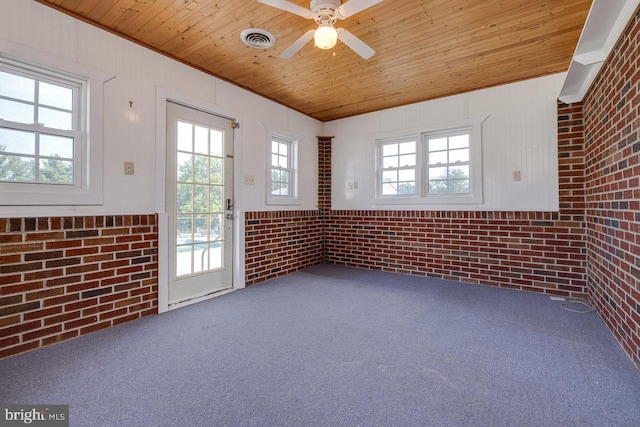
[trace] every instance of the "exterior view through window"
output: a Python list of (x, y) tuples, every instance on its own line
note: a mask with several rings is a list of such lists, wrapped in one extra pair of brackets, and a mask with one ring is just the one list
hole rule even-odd
[(375, 196), (378, 201), (385, 203), (437, 204), (442, 203), (476, 203), (482, 199), (481, 180), (481, 170), (479, 126), (481, 122), (476, 119), (475, 128), (467, 126), (449, 130), (436, 131), (376, 140), (375, 149), (376, 166), (375, 175), (376, 181)]
[(81, 140), (79, 103), (82, 83), (56, 76), (38, 73), (37, 70), (25, 69), (0, 61), (0, 181), (11, 183), (50, 184), (74, 185), (76, 181)]
[(416, 194), (416, 170), (417, 146), (415, 139), (382, 142), (382, 195), (411, 195)]
[(291, 196), (291, 178), (293, 173), (292, 168), (292, 142), (278, 137), (273, 137), (271, 147), (271, 194), (274, 196)]
[(224, 204), (224, 131), (203, 126), (178, 119), (177, 126), (177, 190), (176, 277), (191, 275), (224, 268), (224, 257), (222, 251), (222, 243), (225, 239), (223, 226)]
[(453, 194), (469, 193), (470, 189), (470, 135), (469, 130), (455, 133), (430, 135), (427, 137), (428, 151), (428, 194), (455, 193)]

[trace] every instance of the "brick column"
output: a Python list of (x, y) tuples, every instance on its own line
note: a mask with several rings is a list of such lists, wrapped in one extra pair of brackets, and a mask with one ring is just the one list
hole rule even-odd
[(319, 217), (323, 225), (323, 262), (326, 262), (325, 243), (325, 238), (324, 231), (326, 226), (326, 222), (331, 210), (331, 152), (332, 136), (318, 136), (318, 201)]
[(585, 164), (583, 109), (582, 103), (566, 104), (558, 102), (558, 159), (560, 220), (567, 221), (579, 222), (582, 229), (586, 228), (585, 217), (586, 213)]
[(318, 207), (322, 216), (331, 210), (331, 152), (332, 136), (318, 136), (318, 161), (319, 165), (318, 172)]

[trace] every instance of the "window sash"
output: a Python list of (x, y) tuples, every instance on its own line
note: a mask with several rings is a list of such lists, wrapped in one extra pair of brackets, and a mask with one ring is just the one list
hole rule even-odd
[[(0, 129), (20, 132), (33, 135), (33, 152), (25, 153), (16, 152), (5, 146), (5, 150), (0, 151), (0, 159), (7, 161), (20, 161), (33, 162), (33, 176), (20, 179), (4, 179), (0, 178), (0, 182), (10, 185), (19, 184), (52, 185), (79, 186), (82, 180), (82, 153), (83, 129), (81, 117), (81, 96), (85, 90), (85, 82), (72, 78), (66, 79), (64, 75), (57, 72), (55, 76), (49, 70), (31, 66), (5, 58), (0, 58), (0, 72), (32, 80), (34, 86), (32, 99), (22, 99), (11, 96), (8, 92), (0, 93), (0, 100), (29, 106), (32, 110), (33, 118), (32, 122), (10, 120), (0, 117)], [(53, 105), (43, 102), (40, 91), (42, 83), (71, 91), (71, 109)], [(43, 154), (41, 140), (46, 136), (58, 137), (70, 140), (72, 145), (71, 156), (60, 156)], [(71, 115), (71, 129), (48, 126), (43, 125), (40, 114), (42, 109)], [(65, 169), (56, 171), (62, 174), (52, 180), (42, 173), (47, 166), (55, 169), (56, 165)], [(68, 168), (72, 169), (68, 181), (64, 175), (68, 172)], [(63, 152), (69, 151), (62, 147)]]
[[(293, 182), (295, 170), (294, 171), (293, 151), (294, 141), (288, 140), (278, 136), (272, 135), (270, 152), (271, 158), (269, 176), (269, 189), (270, 197), (279, 198), (289, 198), (293, 197)], [(279, 148), (279, 144), (286, 147), (286, 153), (283, 154), (280, 150), (274, 151), (274, 145)], [(280, 160), (284, 157), (286, 166), (281, 166)], [(275, 165), (273, 161), (274, 155), (278, 160)]]
[[(22, 161), (33, 161), (33, 176), (28, 179), (24, 178), (20, 179), (4, 179), (0, 176), (0, 182), (9, 184), (20, 183), (55, 185), (76, 185), (80, 177), (80, 172), (76, 161), (81, 155), (81, 132), (47, 132), (26, 130), (26, 133), (32, 134), (34, 143), (33, 152), (20, 152), (7, 149), (0, 151), (0, 161), (10, 162), (12, 160), (22, 159)], [(71, 155), (50, 155), (44, 154), (42, 138), (44, 136), (63, 137), (71, 142)], [(46, 178), (44, 171), (47, 167), (56, 168), (55, 162), (60, 167), (67, 167), (70, 169), (69, 180), (58, 180), (56, 181)], [(0, 129), (25, 131), (19, 127), (4, 126), (5, 123), (0, 123)], [(4, 146), (1, 139), (0, 141), (0, 147)]]
[[(377, 147), (378, 156), (377, 173), (377, 187), (378, 197), (383, 198), (388, 198), (409, 197), (417, 195), (419, 190), (419, 153), (420, 149), (418, 135), (389, 139), (379, 140)], [(397, 146), (392, 153), (385, 155), (385, 147)], [(413, 143), (413, 150), (406, 151), (406, 143)], [(395, 165), (385, 167), (388, 160)], [(403, 163), (405, 161), (409, 161), (409, 164)], [(395, 175), (395, 180), (391, 178)], [(410, 160), (413, 156), (413, 161)]]
[[(17, 76), (26, 78), (32, 80), (36, 83), (34, 90), (34, 96), (33, 100), (28, 100), (11, 97), (0, 92), (0, 99), (25, 105), (33, 106), (34, 112), (34, 119), (32, 123), (14, 122), (15, 123), (39, 125), (36, 116), (39, 115), (39, 109), (44, 108), (55, 111), (70, 113), (72, 117), (72, 124), (71, 129), (52, 128), (62, 130), (78, 130), (82, 131), (82, 121), (80, 120), (81, 100), (81, 94), (86, 83), (85, 81), (71, 77), (58, 72), (55, 73), (44, 68), (42, 69), (5, 58), (0, 58), (0, 71)], [(55, 106), (41, 102), (41, 97), (39, 91), (40, 85), (37, 83), (44, 83), (70, 90), (72, 91), (72, 104), (71, 109)], [(4, 119), (5, 123), (11, 120)], [(1, 116), (0, 120), (4, 120)]]
[[(424, 134), (423, 141), (426, 146), (424, 163), (427, 172), (425, 176), (426, 183), (425, 188), (426, 196), (450, 195), (466, 195), (471, 193), (472, 184), (472, 176), (471, 172), (472, 164), (471, 158), (472, 142), (472, 130), (468, 128), (449, 131)], [(468, 160), (451, 162), (451, 152), (467, 150), (467, 156)], [(451, 139), (460, 136), (467, 136), (467, 144), (464, 146), (458, 146), (452, 147)], [(431, 141), (437, 140), (446, 139), (446, 147), (432, 150), (430, 145)], [(435, 153), (440, 154), (446, 153), (447, 161), (435, 163), (431, 162), (431, 155)], [(432, 179), (432, 172), (438, 169), (445, 170), (444, 176), (440, 175)], [(466, 169), (466, 176), (455, 176), (456, 171), (461, 171)], [(443, 185), (445, 189), (441, 190)]]

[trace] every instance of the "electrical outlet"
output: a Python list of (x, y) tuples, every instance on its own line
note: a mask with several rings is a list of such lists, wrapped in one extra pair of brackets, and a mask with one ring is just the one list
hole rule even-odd
[(513, 171), (512, 173), (513, 181), (521, 181), (521, 172), (519, 171)]
[(255, 185), (255, 177), (252, 175), (244, 175), (244, 184), (247, 185)]
[(130, 161), (125, 161), (124, 164), (124, 174), (127, 175), (134, 175), (135, 170), (134, 169), (134, 162)]

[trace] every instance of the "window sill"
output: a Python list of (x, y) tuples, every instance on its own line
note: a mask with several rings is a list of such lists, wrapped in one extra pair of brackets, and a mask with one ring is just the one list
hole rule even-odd
[(287, 199), (283, 198), (277, 198), (269, 197), (266, 201), (266, 205), (273, 206), (297, 206), (302, 204), (300, 199), (296, 199), (290, 198)]
[(50, 188), (55, 186), (48, 186), (48, 189), (36, 189), (28, 192), (24, 184), (2, 184), (0, 187), (0, 206), (37, 206), (41, 205), (50, 206), (78, 206), (103, 205), (103, 195), (102, 191), (92, 191), (80, 189), (76, 187), (58, 188)]
[(483, 204), (483, 199), (482, 195), (466, 194), (464, 195), (432, 195), (427, 197), (407, 196), (400, 196), (373, 198), (370, 200), (370, 204), (380, 206), (389, 205), (387, 206), (408, 205), (418, 205), (427, 207), (432, 206), (459, 204)]

